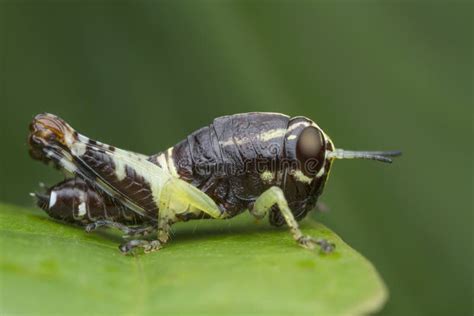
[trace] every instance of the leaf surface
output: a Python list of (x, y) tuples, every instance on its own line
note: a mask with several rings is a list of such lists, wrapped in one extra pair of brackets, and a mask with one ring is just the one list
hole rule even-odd
[(302, 228), (305, 233), (317, 237), (324, 237), (336, 243), (336, 252), (326, 255), (298, 247), (285, 228), (272, 228), (264, 221), (258, 223), (249, 216), (243, 215), (228, 221), (194, 221), (175, 225), (171, 241), (162, 249), (152, 254), (131, 256), (122, 256), (117, 247), (121, 240), (120, 235), (107, 232), (85, 233), (82, 228), (62, 224), (49, 218), (39, 210), (29, 210), (9, 205), (0, 205), (0, 314), (50, 315), (55, 314), (80, 315), (148, 315), (191, 314), (238, 315), (259, 314), (352, 315), (365, 314), (379, 310), (388, 297), (385, 285), (371, 264), (326, 227), (309, 219), (302, 222)]

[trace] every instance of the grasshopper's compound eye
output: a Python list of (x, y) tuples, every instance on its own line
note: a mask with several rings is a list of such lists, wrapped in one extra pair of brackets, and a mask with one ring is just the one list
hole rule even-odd
[(324, 165), (325, 143), (323, 136), (320, 130), (315, 127), (311, 126), (304, 129), (301, 133), (298, 138), (297, 147), (297, 158), (301, 165), (300, 167), (304, 174), (308, 176), (312, 176), (316, 175), (320, 168)]

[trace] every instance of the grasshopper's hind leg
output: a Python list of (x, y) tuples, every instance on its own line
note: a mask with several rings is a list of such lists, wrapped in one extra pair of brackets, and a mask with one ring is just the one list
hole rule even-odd
[[(100, 227), (112, 228), (116, 228), (124, 233), (123, 238), (129, 238), (144, 237), (149, 235), (157, 231), (157, 224), (140, 226), (130, 227), (121, 223), (112, 221), (102, 220), (90, 224), (86, 226), (85, 231), (90, 232)], [(163, 246), (166, 241), (154, 240), (137, 239), (133, 239), (119, 245), (119, 249), (122, 253), (126, 254), (130, 254), (134, 249), (139, 248), (143, 248), (145, 253), (152, 252), (158, 250)]]
[[(173, 223), (165, 218), (160, 218), (157, 225), (153, 225), (153, 232), (157, 231), (157, 236), (158, 236), (156, 240), (135, 239), (124, 243), (119, 246), (120, 251), (125, 254), (129, 254), (133, 252), (133, 250), (139, 248), (143, 248), (144, 252), (149, 253), (161, 249), (168, 240), (169, 238), (170, 226)], [(145, 229), (147, 227), (142, 227)]]
[(103, 220), (92, 223), (86, 226), (86, 231), (89, 232), (101, 227), (112, 228), (118, 229), (124, 233), (124, 238), (129, 238), (144, 237), (156, 232), (157, 234), (157, 239), (153, 240), (139, 239), (132, 239), (120, 245), (119, 250), (125, 254), (131, 254), (136, 248), (143, 248), (145, 253), (149, 253), (161, 249), (168, 240), (171, 222), (163, 218), (159, 218), (161, 219), (157, 222), (141, 226), (128, 226), (118, 222)]
[(322, 252), (329, 253), (334, 249), (335, 245), (324, 239), (317, 239), (310, 236), (304, 236), (299, 227), (298, 223), (295, 219), (291, 211), (281, 188), (274, 186), (265, 191), (256, 201), (253, 207), (250, 211), (256, 218), (263, 218), (268, 212), (270, 208), (276, 204), (278, 207), (286, 222), (289, 227), (293, 237), (298, 244), (306, 248), (314, 249), (317, 244)]
[[(115, 222), (107, 220), (101, 220), (90, 224), (85, 227), (85, 229), (88, 233), (99, 228), (99, 227), (114, 228), (119, 230), (124, 233), (123, 238), (138, 237), (144, 237), (153, 233), (158, 230), (157, 224), (152, 224), (148, 225), (131, 227), (118, 222)], [(143, 248), (144, 252), (147, 253), (155, 251), (161, 249), (164, 244), (166, 243), (167, 239), (159, 240), (133, 239), (119, 245), (119, 249), (122, 253), (127, 254), (132, 253), (134, 249), (139, 248)]]
[(119, 230), (124, 234), (123, 238), (135, 237), (139, 237), (146, 236), (151, 234), (157, 230), (157, 224), (149, 224), (141, 226), (128, 226), (119, 222), (112, 221), (108, 220), (99, 220), (89, 224), (85, 228), (86, 232), (91, 232), (97, 229), (102, 227), (109, 228), (114, 228)]

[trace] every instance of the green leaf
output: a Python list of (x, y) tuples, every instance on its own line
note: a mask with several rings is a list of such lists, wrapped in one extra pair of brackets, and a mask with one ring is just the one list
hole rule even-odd
[(336, 252), (326, 255), (297, 246), (286, 229), (269, 227), (265, 221), (257, 223), (246, 214), (229, 221), (194, 221), (176, 225), (172, 239), (162, 250), (146, 255), (124, 256), (116, 248), (122, 239), (119, 235), (102, 232), (87, 234), (80, 228), (62, 224), (54, 221), (38, 210), (28, 210), (0, 203), (0, 267), (1, 287), (0, 314), (134, 315), (205, 314), (228, 315), (269, 314), (354, 315), (371, 313), (381, 308), (387, 297), (386, 287), (373, 266), (332, 232), (320, 224), (307, 219), (302, 226), (304, 232), (313, 236), (326, 238), (336, 243)]

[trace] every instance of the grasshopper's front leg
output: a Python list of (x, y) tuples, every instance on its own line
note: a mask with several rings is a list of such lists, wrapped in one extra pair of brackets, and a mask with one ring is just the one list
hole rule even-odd
[(324, 239), (317, 239), (313, 237), (304, 235), (299, 228), (298, 222), (295, 219), (291, 211), (281, 188), (274, 186), (265, 191), (256, 201), (253, 207), (250, 211), (256, 218), (262, 218), (267, 214), (269, 209), (276, 204), (278, 207), (286, 222), (289, 227), (293, 237), (298, 244), (306, 248), (313, 249), (318, 244), (322, 252), (327, 253), (332, 252), (335, 246), (333, 243), (331, 243)]

